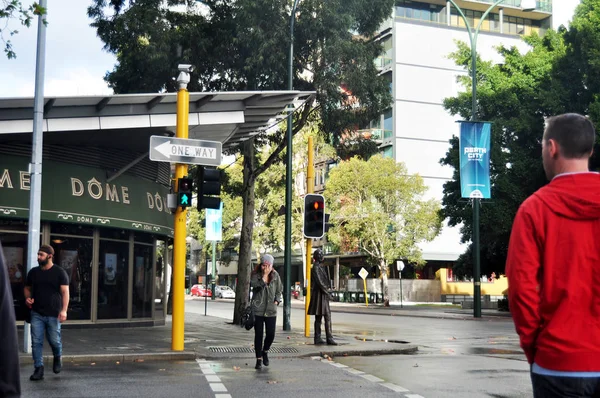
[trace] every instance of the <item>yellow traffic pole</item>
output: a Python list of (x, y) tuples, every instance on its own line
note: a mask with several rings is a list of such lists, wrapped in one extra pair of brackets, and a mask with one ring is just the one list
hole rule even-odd
[[(311, 296), (310, 290), (311, 286), (311, 273), (312, 253), (311, 255), (312, 247), (312, 239), (308, 238), (306, 240), (306, 272), (305, 272), (307, 281), (306, 284), (305, 309), (305, 337), (310, 337), (310, 316), (307, 314)], [(308, 136), (308, 154), (307, 177), (306, 183), (307, 185), (307, 193), (314, 193), (314, 174), (313, 151), (313, 136)]]
[(363, 279), (364, 289), (365, 297), (365, 301), (367, 308), (368, 306), (368, 297), (367, 290), (366, 279), (367, 278)]
[[(174, 218), (174, 239), (173, 262), (173, 300), (172, 323), (172, 351), (184, 351), (184, 345), (185, 277), (186, 243), (186, 222), (187, 210), (177, 206)], [(188, 139), (189, 115), (189, 93), (187, 89), (187, 84), (189, 81), (189, 67), (183, 70), (180, 64), (180, 73), (177, 80), (179, 86), (179, 90), (177, 94), (177, 111), (176, 138)], [(188, 166), (185, 164), (176, 164), (175, 176), (176, 192), (179, 189), (178, 184), (179, 179), (188, 175)]]

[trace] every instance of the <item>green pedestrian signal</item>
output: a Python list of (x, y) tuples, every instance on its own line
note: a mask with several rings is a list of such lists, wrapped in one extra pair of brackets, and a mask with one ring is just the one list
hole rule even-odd
[(178, 180), (178, 188), (177, 197), (178, 199), (177, 206), (184, 209), (191, 206), (192, 190), (192, 184), (193, 182), (191, 178), (185, 177)]

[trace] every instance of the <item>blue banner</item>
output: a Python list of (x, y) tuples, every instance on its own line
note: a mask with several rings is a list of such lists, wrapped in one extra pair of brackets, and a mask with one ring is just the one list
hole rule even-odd
[(476, 198), (489, 199), (491, 196), (490, 181), (490, 153), (491, 131), (491, 124), (486, 122), (461, 122), (460, 139), (460, 177), (462, 198)]
[(206, 237), (205, 235), (207, 241), (222, 241), (222, 220), (223, 206), (223, 202), (221, 202), (220, 209), (205, 209), (206, 213)]

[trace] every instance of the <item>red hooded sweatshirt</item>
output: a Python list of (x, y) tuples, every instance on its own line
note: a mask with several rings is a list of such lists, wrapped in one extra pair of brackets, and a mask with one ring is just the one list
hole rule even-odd
[(537, 191), (522, 204), (515, 218), (510, 239), (506, 269), (509, 285), (509, 304), (521, 345), (529, 361), (549, 370), (593, 372), (600, 372), (600, 175), (595, 173), (563, 174), (554, 178), (551, 183)]

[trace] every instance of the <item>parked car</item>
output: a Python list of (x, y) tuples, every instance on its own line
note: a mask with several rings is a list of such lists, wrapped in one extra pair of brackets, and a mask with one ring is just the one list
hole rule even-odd
[(212, 293), (211, 290), (206, 288), (205, 286), (196, 284), (192, 286), (191, 291), (191, 296), (194, 297), (194, 296), (199, 297), (212, 297)]
[(215, 288), (215, 294), (217, 298), (228, 298), (235, 299), (235, 292), (229, 286), (221, 285), (217, 285)]

